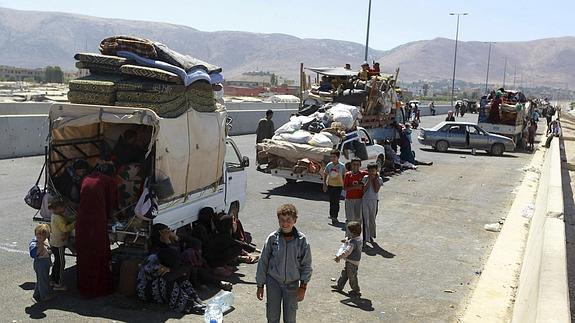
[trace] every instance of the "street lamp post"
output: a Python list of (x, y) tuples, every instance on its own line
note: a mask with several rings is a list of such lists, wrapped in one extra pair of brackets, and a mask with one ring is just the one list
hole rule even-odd
[(505, 88), (506, 73), (507, 63), (507, 56), (505, 56), (504, 59), (505, 59), (504, 72), (503, 79), (503, 83), (502, 87)]
[(489, 42), (489, 50), (488, 54), (487, 71), (486, 76), (485, 89), (485, 93), (488, 93), (488, 82), (489, 76), (490, 62), (491, 50), (492, 46), (492, 42)]
[(456, 69), (457, 50), (458, 40), (459, 20), (459, 19), (461, 15), (465, 16), (469, 13), (450, 13), (450, 15), (456, 15), (457, 17), (456, 37), (455, 44), (454, 62), (453, 67), (452, 86), (451, 101), (451, 105), (453, 108), (454, 96), (454, 88)]
[(368, 12), (367, 27), (366, 38), (365, 53), (364, 60), (366, 63), (368, 59), (369, 41), (370, 22), (371, 10), (371, 0), (369, 0)]

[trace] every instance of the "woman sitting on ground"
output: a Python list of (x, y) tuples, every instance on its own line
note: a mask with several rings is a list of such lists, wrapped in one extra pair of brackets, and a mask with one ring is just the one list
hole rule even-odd
[(195, 291), (188, 277), (189, 273), (181, 264), (181, 256), (179, 252), (172, 248), (161, 248), (159, 251), (148, 256), (140, 268), (137, 279), (137, 292), (138, 298), (144, 301), (151, 301), (162, 304), (168, 303), (171, 309), (183, 313), (203, 314), (205, 310), (205, 306)]

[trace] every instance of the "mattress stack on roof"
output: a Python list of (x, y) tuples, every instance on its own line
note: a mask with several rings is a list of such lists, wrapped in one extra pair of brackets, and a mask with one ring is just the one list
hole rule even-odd
[(213, 93), (212, 85), (223, 81), (220, 68), (191, 57), (180, 54), (159, 43), (150, 40), (123, 36), (115, 36), (103, 40), (100, 45), (100, 53), (79, 53), (74, 56), (77, 61), (76, 67), (90, 70), (91, 75), (70, 81), (68, 98), (71, 103), (136, 107), (153, 109), (159, 116), (169, 118), (178, 117), (190, 108), (200, 112), (212, 112), (216, 110), (216, 104)]

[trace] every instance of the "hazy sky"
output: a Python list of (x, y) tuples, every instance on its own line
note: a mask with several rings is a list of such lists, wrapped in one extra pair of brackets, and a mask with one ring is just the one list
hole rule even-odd
[[(107, 0), (90, 1), (74, 0), (0, 0), (0, 6), (17, 9), (66, 12), (105, 17), (166, 22), (185, 25), (204, 31), (228, 30), (267, 33), (283, 33), (305, 38), (329, 38), (365, 43), (365, 37), (368, 0), (318, 0), (314, 1), (294, 0), (277, 1), (273, 0), (165, 0), (161, 1)], [(460, 40), (495, 41), (515, 41), (575, 35), (575, 0), (548, 0), (544, 1), (528, 0), (507, 1), (503, 0), (423, 0), (401, 1), (373, 0), (370, 47), (378, 49), (389, 49), (407, 42), (438, 37), (455, 38), (456, 20), (449, 12), (469, 12), (468, 16), (462, 17), (460, 24)]]

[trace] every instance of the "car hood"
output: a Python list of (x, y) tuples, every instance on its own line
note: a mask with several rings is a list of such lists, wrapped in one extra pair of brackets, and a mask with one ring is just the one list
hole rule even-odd
[(502, 135), (497, 134), (489, 133), (489, 136), (495, 138), (499, 139), (503, 141), (506, 141), (513, 142), (513, 140), (509, 138)]

